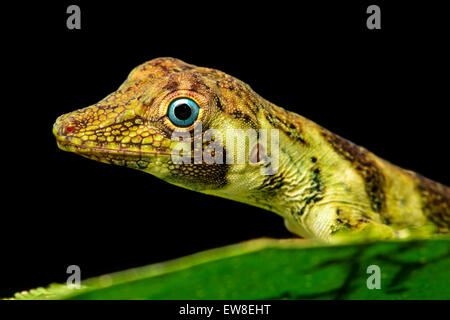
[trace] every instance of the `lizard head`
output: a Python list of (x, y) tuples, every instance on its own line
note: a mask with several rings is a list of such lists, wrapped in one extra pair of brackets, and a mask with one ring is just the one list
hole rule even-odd
[[(267, 161), (263, 161), (264, 150), (260, 144), (252, 142), (239, 134), (235, 135), (237, 144), (243, 141), (247, 149), (248, 161), (238, 164), (229, 164), (227, 157), (230, 153), (225, 144), (227, 132), (233, 129), (254, 129), (256, 133), (262, 126), (258, 120), (264, 100), (255, 94), (248, 85), (218, 70), (194, 66), (172, 58), (159, 58), (147, 62), (135, 68), (118, 90), (94, 105), (60, 116), (54, 125), (53, 132), (56, 137), (59, 148), (102, 162), (119, 165), (146, 171), (168, 182), (191, 189), (241, 201), (249, 201), (239, 198), (243, 191), (255, 190), (263, 183), (265, 176), (261, 175), (260, 169), (267, 165)], [(197, 132), (204, 136), (199, 141), (195, 139)], [(209, 130), (210, 134), (207, 140), (204, 135)]]

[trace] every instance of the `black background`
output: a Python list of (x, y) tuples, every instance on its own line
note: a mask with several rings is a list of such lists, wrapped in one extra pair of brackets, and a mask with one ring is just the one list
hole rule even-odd
[[(5, 30), (3, 50), (13, 56), (3, 60), (4, 66), (13, 70), (3, 93), (2, 126), (6, 131), (2, 137), (3, 203), (0, 238), (2, 245), (0, 283), (0, 297), (12, 295), (16, 291), (65, 281), (67, 265), (80, 265), (83, 278), (166, 260), (207, 249), (258, 237), (291, 237), (277, 215), (246, 205), (177, 188), (142, 172), (98, 163), (58, 149), (51, 131), (54, 120), (61, 114), (96, 103), (119, 86), (134, 67), (155, 57), (172, 56), (192, 64), (219, 69), (242, 80), (269, 101), (300, 114), (394, 163), (449, 185), (448, 160), (448, 51), (445, 47), (449, 37), (445, 30), (444, 9), (431, 2), (398, 1), (394, 4), (377, 1), (350, 4), (345, 1), (277, 2), (185, 2), (127, 1), (120, 4), (80, 1), (63, 1), (57, 4), (23, 4), (3, 13), (13, 20)], [(366, 30), (367, 6), (374, 3), (380, 5), (382, 12), (382, 30)], [(80, 4), (82, 30), (66, 29), (66, 8), (71, 4)]]

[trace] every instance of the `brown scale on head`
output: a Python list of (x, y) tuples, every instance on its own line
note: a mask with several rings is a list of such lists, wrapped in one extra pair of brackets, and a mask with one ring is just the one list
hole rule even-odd
[[(172, 133), (176, 130), (188, 131), (191, 135), (195, 126), (201, 122), (203, 131), (212, 128), (258, 128), (257, 111), (258, 97), (248, 85), (218, 70), (193, 66), (172, 58), (158, 58), (145, 63), (135, 68), (118, 90), (92, 106), (66, 114), (58, 118), (53, 129), (60, 148), (99, 161), (145, 170), (170, 182), (183, 185), (193, 189), (218, 188), (226, 184), (227, 164), (174, 164), (171, 159), (171, 151), (178, 142), (171, 139)], [(192, 124), (178, 127), (168, 116), (169, 105), (178, 98), (189, 98), (198, 105), (198, 116)]]

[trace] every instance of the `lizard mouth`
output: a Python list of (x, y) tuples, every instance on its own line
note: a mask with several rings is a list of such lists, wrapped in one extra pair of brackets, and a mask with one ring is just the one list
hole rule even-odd
[(109, 155), (115, 155), (113, 154), (122, 155), (134, 156), (153, 155), (171, 155), (171, 153), (167, 151), (156, 150), (152, 152), (150, 151), (138, 151), (123, 149), (114, 149), (106, 148), (98, 146), (96, 147), (92, 146), (90, 147), (77, 145), (66, 141), (57, 140), (58, 147), (65, 151), (73, 152), (82, 154), (87, 153), (106, 153)]
[(106, 143), (103, 145), (91, 140), (84, 141), (76, 137), (71, 137), (61, 134), (57, 126), (53, 126), (53, 133), (56, 138), (58, 147), (63, 151), (72, 152), (87, 158), (101, 162), (136, 168), (145, 169), (150, 163), (156, 163), (160, 160), (164, 160), (161, 157), (169, 159), (171, 154), (170, 149), (161, 145), (157, 146), (153, 146), (152, 144), (136, 144)]

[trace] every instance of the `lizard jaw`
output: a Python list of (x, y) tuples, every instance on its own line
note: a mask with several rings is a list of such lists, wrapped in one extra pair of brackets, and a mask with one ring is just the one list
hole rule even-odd
[(146, 169), (151, 165), (162, 165), (170, 160), (171, 153), (169, 148), (165, 147), (169, 143), (161, 143), (156, 147), (151, 144), (142, 144), (126, 145), (113, 142), (102, 145), (90, 140), (85, 141), (81, 138), (73, 136), (68, 136), (62, 133), (61, 126), (57, 121), (53, 127), (53, 133), (56, 138), (58, 147), (63, 151), (72, 152), (87, 158), (108, 164), (112, 164), (129, 167), (137, 169)]

